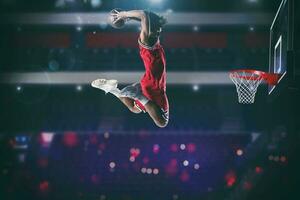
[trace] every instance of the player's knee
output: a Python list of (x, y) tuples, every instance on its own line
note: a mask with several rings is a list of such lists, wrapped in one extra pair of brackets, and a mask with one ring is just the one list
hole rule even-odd
[(165, 128), (167, 126), (168, 122), (169, 121), (162, 118), (155, 120), (156, 125), (161, 128)]
[(136, 114), (138, 114), (142, 112), (143, 111), (139, 110), (134, 109), (130, 111)]
[(133, 113), (138, 114), (142, 112), (142, 111), (134, 106), (130, 107), (129, 110)]
[(132, 112), (135, 113), (134, 106), (132, 106), (130, 107), (127, 108)]

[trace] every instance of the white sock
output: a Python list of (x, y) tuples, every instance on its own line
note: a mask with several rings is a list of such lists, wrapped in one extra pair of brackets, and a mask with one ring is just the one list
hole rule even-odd
[(132, 99), (137, 100), (144, 106), (149, 102), (149, 99), (143, 95), (143, 94), (140, 87), (139, 83), (135, 83), (133, 84), (128, 86), (122, 89), (119, 94), (122, 97), (127, 97)]
[(138, 95), (136, 99), (144, 106), (149, 102), (149, 99), (147, 98), (142, 94), (140, 95)]

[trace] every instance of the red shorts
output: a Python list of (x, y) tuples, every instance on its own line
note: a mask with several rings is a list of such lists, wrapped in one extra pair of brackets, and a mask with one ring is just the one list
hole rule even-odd
[[(168, 99), (166, 93), (166, 64), (165, 53), (163, 48), (158, 42), (152, 47), (148, 47), (144, 45), (140, 43), (139, 47), (140, 49), (140, 55), (143, 61), (145, 68), (145, 73), (140, 81), (142, 92), (148, 99), (154, 102), (165, 112), (169, 110), (169, 106)], [(135, 102), (142, 110), (145, 110), (144, 106), (138, 101)]]

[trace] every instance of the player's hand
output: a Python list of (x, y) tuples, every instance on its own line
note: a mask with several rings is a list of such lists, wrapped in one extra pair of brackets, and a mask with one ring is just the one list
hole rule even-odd
[(111, 11), (111, 15), (115, 18), (114, 19), (115, 22), (122, 19), (125, 20), (127, 20), (126, 14), (125, 13), (127, 12), (123, 11), (120, 11), (116, 9), (114, 9)]

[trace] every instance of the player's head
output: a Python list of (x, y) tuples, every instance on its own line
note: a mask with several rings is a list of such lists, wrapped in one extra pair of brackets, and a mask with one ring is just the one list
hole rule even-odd
[(162, 16), (160, 16), (152, 12), (148, 12), (150, 24), (149, 30), (150, 28), (150, 37), (159, 37), (163, 27), (167, 22), (166, 18)]

